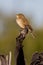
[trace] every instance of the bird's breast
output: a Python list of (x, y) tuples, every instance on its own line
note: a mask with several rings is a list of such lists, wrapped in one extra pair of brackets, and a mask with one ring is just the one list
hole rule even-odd
[(26, 28), (25, 27), (24, 23), (22, 19), (16, 19), (17, 24), (22, 28)]

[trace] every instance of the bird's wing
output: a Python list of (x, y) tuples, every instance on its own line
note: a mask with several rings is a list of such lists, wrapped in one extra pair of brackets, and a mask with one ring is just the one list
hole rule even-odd
[(27, 19), (25, 19), (27, 18), (23, 19), (24, 23), (24, 25), (28, 25), (29, 23)]
[(31, 24), (30, 25), (30, 20), (28, 21), (25, 17), (25, 24), (29, 26), (27, 27), (32, 31), (33, 30)]

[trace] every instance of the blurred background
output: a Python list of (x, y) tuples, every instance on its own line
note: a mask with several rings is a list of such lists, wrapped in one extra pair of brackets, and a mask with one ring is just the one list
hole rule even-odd
[(15, 60), (14, 53), (16, 45), (16, 37), (18, 36), (20, 28), (19, 27), (16, 23), (16, 14), (19, 13), (23, 13), (29, 21), (30, 18), (30, 22), (35, 32), (36, 36), (36, 37), (34, 40), (32, 37), (30, 33), (29, 33), (23, 43), (24, 47), (23, 50), (24, 48), (24, 55), (26, 59), (26, 65), (29, 65), (31, 60), (32, 54), (37, 51), (39, 52), (43, 52), (43, 0), (0, 0), (0, 54), (8, 54), (10, 50), (11, 52), (12, 50), (12, 65), (16, 64), (15, 63)]

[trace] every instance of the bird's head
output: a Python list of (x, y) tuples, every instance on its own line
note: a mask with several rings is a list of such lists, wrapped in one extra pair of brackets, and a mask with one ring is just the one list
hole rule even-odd
[(16, 13), (16, 18), (24, 18), (24, 15), (21, 13), (17, 14)]

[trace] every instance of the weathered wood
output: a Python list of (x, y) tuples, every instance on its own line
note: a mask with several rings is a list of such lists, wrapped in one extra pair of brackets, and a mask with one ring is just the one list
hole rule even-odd
[(16, 65), (25, 65), (25, 62), (23, 49), (23, 44), (22, 46), (23, 41), (28, 33), (28, 29), (26, 28), (24, 29), (23, 29), (17, 37), (16, 40), (16, 46), (15, 55), (16, 59), (15, 57), (16, 61)]
[(33, 54), (32, 59), (30, 65), (43, 65), (43, 52), (39, 53), (37, 52)]
[(8, 55), (0, 55), (0, 65), (11, 65), (11, 53), (10, 51)]

